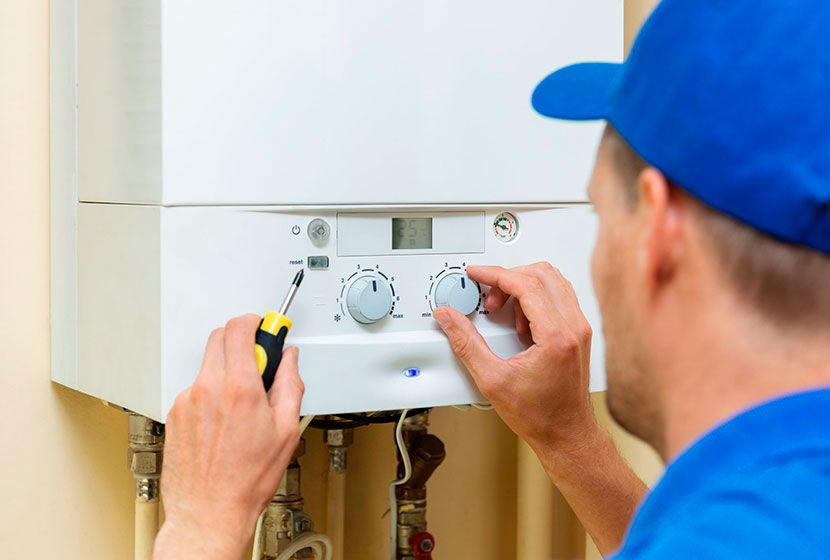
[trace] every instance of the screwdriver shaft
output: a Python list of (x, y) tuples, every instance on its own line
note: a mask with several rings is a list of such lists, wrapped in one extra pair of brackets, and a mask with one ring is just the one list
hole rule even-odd
[(304, 276), (304, 270), (300, 268), (300, 271), (296, 274), (287, 294), (279, 311), (280, 315), (285, 315), (287, 311), (293, 300), (297, 290), (300, 285)]

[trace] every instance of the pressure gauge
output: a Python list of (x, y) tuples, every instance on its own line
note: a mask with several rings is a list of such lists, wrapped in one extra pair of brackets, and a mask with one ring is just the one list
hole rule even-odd
[(518, 233), (518, 220), (514, 215), (508, 212), (501, 212), (495, 219), (493, 225), (493, 231), (496, 238), (500, 241), (506, 243), (514, 240)]

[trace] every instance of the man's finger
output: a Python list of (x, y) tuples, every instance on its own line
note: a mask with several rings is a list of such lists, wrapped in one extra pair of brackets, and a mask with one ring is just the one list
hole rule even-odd
[(210, 383), (221, 383), (224, 379), (225, 356), (224, 353), (224, 328), (218, 328), (211, 332), (207, 342), (202, 365), (198, 378)]
[(453, 350), (471, 374), (479, 387), (488, 380), (490, 376), (497, 375), (504, 365), (504, 361), (493, 353), (479, 332), (468, 318), (452, 308), (446, 307), (439, 307), (432, 313), (435, 319), (448, 338)]
[(564, 327), (562, 318), (540, 280), (517, 271), (504, 269), (503, 267), (479, 266), (474, 267), (470, 266), (467, 270), (468, 276), (474, 280), (496, 288), (518, 300), (524, 314), (528, 321), (535, 340), (537, 335), (544, 337)]
[(521, 335), (528, 334), (530, 331), (530, 325), (528, 320), (524, 314), (521, 307), (519, 301), (514, 299), (514, 313), (516, 329), (517, 333)]
[(497, 287), (492, 287), (484, 301), (484, 307), (489, 311), (495, 311), (501, 309), (506, 303), (510, 296)]
[(261, 384), (261, 380), (255, 354), (255, 335), (261, 321), (260, 316), (249, 314), (231, 320), (226, 324), (224, 339), (226, 378), (226, 382), (232, 380), (236, 382), (251, 382), (255, 380)]
[(580, 325), (587, 322), (581, 310), (574, 290), (571, 284), (558, 269), (547, 262), (541, 262), (526, 266), (518, 267), (515, 270), (536, 278), (544, 285), (546, 291), (551, 297), (554, 304), (563, 317), (573, 330), (578, 329)]
[(299, 375), (298, 364), (298, 349), (294, 347), (287, 347), (283, 352), (282, 356), (269, 397), (271, 406), (280, 419), (286, 422), (295, 421), (299, 418), (300, 407), (304, 389), (304, 385)]

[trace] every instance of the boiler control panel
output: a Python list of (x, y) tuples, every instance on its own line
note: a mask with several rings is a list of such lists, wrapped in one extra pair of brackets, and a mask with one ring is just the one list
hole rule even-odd
[[(186, 365), (198, 363), (209, 332), (229, 317), (247, 312), (262, 313), (278, 304), (297, 269), (305, 268), (306, 276), (290, 310), (293, 327), (287, 343), (299, 346), (301, 374), (307, 389), (302, 413), (320, 414), (469, 403), (483, 400), (431, 315), (437, 306), (451, 306), (471, 319), (495, 353), (505, 358), (525, 349), (530, 342), (515, 333), (512, 304), (492, 313), (481, 306), (489, 288), (468, 278), (467, 265), (496, 265), (508, 267), (549, 260), (573, 282), (586, 315), (600, 334), (598, 313), (591, 288), (589, 265), (596, 220), (588, 204), (549, 205), (359, 208), (162, 208), (162, 262), (165, 339), (180, 341), (178, 347), (163, 356), (170, 387), (164, 392), (172, 398), (192, 381), (194, 373)], [(603, 389), (602, 341), (594, 340), (593, 389)]]

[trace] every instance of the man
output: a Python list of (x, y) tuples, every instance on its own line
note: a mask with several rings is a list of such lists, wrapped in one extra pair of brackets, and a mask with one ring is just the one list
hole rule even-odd
[[(470, 277), (492, 287), (484, 307), (497, 310), (513, 298), (517, 304), (516, 329), (532, 334), (533, 346), (506, 361), (494, 356), (467, 317), (445, 307), (434, 314), (461, 360), (504, 421), (530, 444), (603, 553), (622, 559), (709, 558), (820, 558), (830, 551), (830, 103), (830, 4), (823, 0), (665, 0), (646, 23), (625, 65), (576, 65), (550, 75), (534, 92), (533, 105), (549, 117), (608, 120), (589, 190), (601, 224), (593, 259), (593, 278), (604, 321), (609, 409), (625, 428), (654, 446), (669, 465), (663, 478), (650, 494), (622, 460), (609, 436), (594, 421), (588, 395), (588, 367), (592, 334), (567, 280), (547, 263), (517, 268), (469, 267)], [(164, 485), (169, 516), (157, 543), (158, 558), (173, 558), (180, 542), (193, 554), (203, 546), (215, 558), (238, 558), (260, 510), (269, 498), (297, 440), (296, 415), (302, 387), (296, 372), (296, 350), (287, 350), (269, 408), (260, 388), (252, 346), (258, 319), (252, 316), (235, 320), (211, 337), (198, 381), (177, 402), (171, 413)]]

